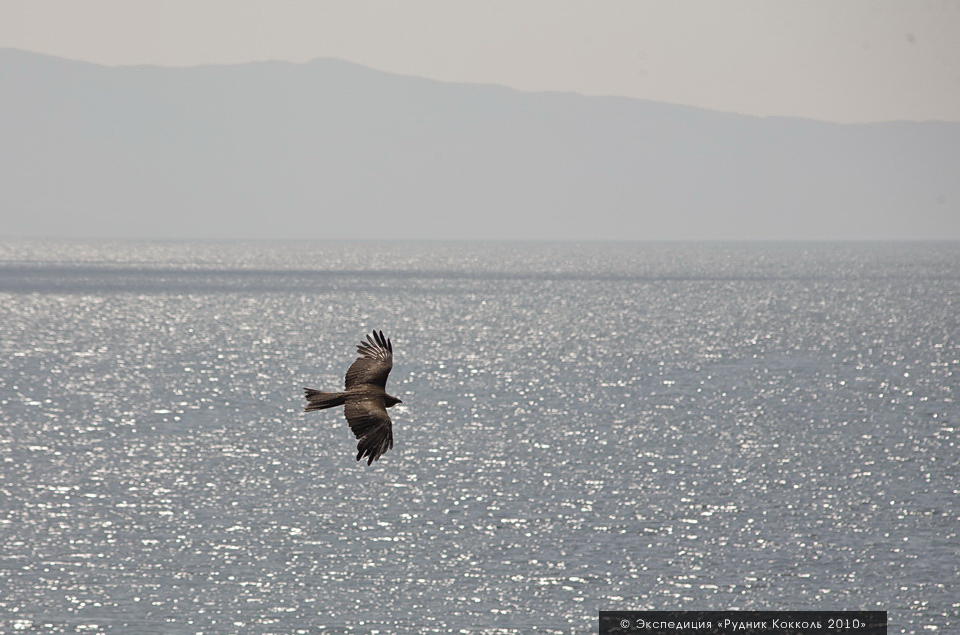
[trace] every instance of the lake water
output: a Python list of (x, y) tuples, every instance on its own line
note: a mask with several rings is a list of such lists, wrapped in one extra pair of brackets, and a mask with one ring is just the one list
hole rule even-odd
[[(862, 609), (890, 611), (890, 633), (953, 633), (960, 625), (960, 454), (958, 450), (960, 355), (960, 244), (674, 244), (158, 243), (5, 241), (0, 253), (0, 631), (31, 633), (241, 634), (342, 633), (596, 633), (599, 609)], [(387, 388), (405, 403), (392, 409), (396, 446), (370, 468), (355, 460), (355, 442), (340, 411), (303, 413), (302, 387), (337, 388), (362, 336), (376, 327), (393, 339), (396, 362)]]

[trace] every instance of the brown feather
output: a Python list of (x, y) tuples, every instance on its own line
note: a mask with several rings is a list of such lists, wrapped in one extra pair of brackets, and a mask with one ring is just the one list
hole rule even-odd
[(358, 451), (357, 460), (367, 457), (368, 466), (393, 446), (392, 423), (386, 409), (402, 401), (385, 392), (386, 380), (393, 366), (392, 343), (381, 331), (375, 331), (356, 347), (360, 356), (350, 365), (345, 377), (345, 393), (327, 393), (305, 388), (305, 395), (309, 401), (306, 411), (323, 409), (345, 404), (344, 413), (352, 431), (358, 440)]

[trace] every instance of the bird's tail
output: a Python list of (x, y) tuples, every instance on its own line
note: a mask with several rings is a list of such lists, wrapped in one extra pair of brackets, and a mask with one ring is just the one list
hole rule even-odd
[(306, 412), (324, 409), (339, 406), (344, 404), (346, 400), (346, 393), (332, 392), (324, 392), (308, 388), (304, 388), (305, 394), (308, 404), (305, 409)]

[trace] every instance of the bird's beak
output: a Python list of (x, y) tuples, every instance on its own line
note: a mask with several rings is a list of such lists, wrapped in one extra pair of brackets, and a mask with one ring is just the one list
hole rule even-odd
[(403, 403), (401, 399), (400, 401), (398, 398), (398, 404), (399, 404)]

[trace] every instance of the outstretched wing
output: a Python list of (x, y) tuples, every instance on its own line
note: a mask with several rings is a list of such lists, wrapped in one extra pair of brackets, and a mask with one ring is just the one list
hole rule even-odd
[(359, 441), (357, 447), (358, 451), (357, 460), (368, 457), (367, 464), (369, 465), (389, 449), (393, 447), (392, 423), (381, 398), (372, 398), (347, 402), (345, 406), (345, 415), (352, 431)]
[(360, 356), (348, 369), (345, 379), (345, 388), (348, 390), (356, 386), (364, 384), (372, 384), (384, 388), (393, 364), (392, 345), (389, 339), (384, 337), (382, 331), (374, 331), (372, 335), (367, 335), (367, 341), (358, 345), (358, 352)]

